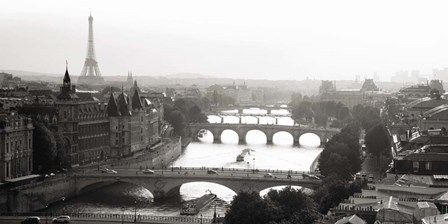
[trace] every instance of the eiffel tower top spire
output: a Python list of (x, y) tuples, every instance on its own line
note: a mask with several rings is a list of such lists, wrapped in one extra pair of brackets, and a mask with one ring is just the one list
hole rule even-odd
[[(96, 58), (94, 42), (93, 27), (93, 18), (91, 12), (88, 18), (89, 23), (88, 36), (88, 40), (87, 53), (84, 65), (78, 81), (79, 84), (88, 84), (92, 85), (99, 84), (104, 84), (104, 80), (101, 76), (101, 73), (98, 66), (98, 62)], [(86, 77), (91, 77), (89, 78), (84, 78)]]

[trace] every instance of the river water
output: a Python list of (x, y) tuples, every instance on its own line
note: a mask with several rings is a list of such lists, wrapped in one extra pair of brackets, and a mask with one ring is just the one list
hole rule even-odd
[[(197, 142), (192, 142), (183, 152), (181, 156), (170, 164), (176, 167), (217, 167), (247, 169), (270, 169), (308, 171), (311, 165), (322, 149), (318, 147), (320, 140), (317, 136), (310, 134), (303, 135), (300, 140), (300, 147), (293, 145), (293, 138), (289, 133), (281, 132), (274, 135), (273, 144), (266, 145), (266, 136), (260, 131), (251, 131), (246, 135), (246, 145), (238, 144), (238, 136), (234, 131), (227, 130), (222, 133), (220, 144), (213, 144), (213, 135), (209, 132)], [(94, 192), (84, 194), (78, 197), (61, 202), (47, 209), (52, 212), (60, 212), (113, 213), (122, 214), (122, 207), (126, 208), (124, 213), (133, 214), (136, 206), (138, 214), (149, 215), (157, 215), (178, 216), (182, 200), (189, 200), (200, 197), (210, 189), (218, 198), (197, 216), (212, 217), (216, 206), (217, 215), (223, 216), (228, 208), (233, 197), (236, 193), (225, 187), (217, 184), (202, 182), (195, 182), (182, 185), (180, 192), (181, 198), (154, 203), (151, 192), (140, 186), (119, 182)], [(293, 120), (288, 116), (275, 118), (264, 116), (267, 111), (256, 109), (249, 109), (242, 112), (252, 116), (242, 116), (242, 123), (257, 123), (257, 119), (253, 114), (260, 114), (259, 123), (263, 124), (294, 125)], [(231, 115), (222, 118), (215, 116), (208, 116), (209, 123), (239, 123), (239, 118)], [(248, 147), (254, 150), (243, 162), (236, 162), (236, 157), (243, 149)], [(289, 115), (288, 110), (274, 110), (270, 113), (277, 115)], [(237, 111), (224, 111), (230, 114)], [(268, 188), (260, 193), (265, 194)]]

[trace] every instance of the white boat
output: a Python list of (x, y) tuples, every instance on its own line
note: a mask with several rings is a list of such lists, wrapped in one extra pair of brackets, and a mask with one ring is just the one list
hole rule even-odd
[(202, 209), (213, 201), (216, 197), (216, 195), (210, 192), (209, 193), (202, 196), (202, 197), (185, 202), (182, 207), (181, 210), (180, 214), (183, 215), (195, 215), (199, 213), (201, 209)]
[(238, 155), (236, 160), (237, 162), (240, 161), (244, 161), (244, 160), (246, 156), (246, 155), (250, 155), (250, 152), (253, 151), (255, 151), (249, 148), (244, 148), (246, 149), (243, 149), (241, 153)]

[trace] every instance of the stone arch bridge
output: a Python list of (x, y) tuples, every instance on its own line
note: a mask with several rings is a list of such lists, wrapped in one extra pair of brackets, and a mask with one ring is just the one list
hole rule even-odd
[(293, 137), (294, 144), (299, 144), (299, 140), (302, 135), (308, 133), (312, 133), (316, 135), (320, 138), (321, 145), (323, 145), (334, 135), (340, 132), (340, 129), (333, 129), (313, 128), (297, 126), (270, 125), (258, 124), (234, 124), (212, 123), (189, 123), (189, 134), (193, 139), (197, 140), (198, 134), (200, 130), (204, 129), (210, 131), (213, 135), (215, 144), (221, 142), (221, 135), (224, 130), (231, 130), (235, 131), (239, 135), (239, 144), (244, 144), (247, 133), (252, 130), (258, 130), (262, 132), (266, 135), (268, 145), (272, 143), (274, 134), (281, 131), (290, 133)]
[[(254, 170), (237, 170), (226, 168), (219, 169), (216, 174), (209, 174), (207, 168), (182, 168), (182, 170), (154, 170), (154, 174), (146, 174), (138, 169), (115, 169), (119, 172), (115, 174), (102, 173), (96, 169), (79, 172), (63, 177), (51, 178), (44, 181), (16, 188), (12, 190), (7, 194), (10, 211), (24, 212), (35, 211), (44, 208), (49, 204), (61, 201), (61, 198), (70, 198), (95, 189), (109, 185), (115, 182), (127, 182), (141, 186), (149, 190), (154, 195), (154, 200), (159, 200), (168, 197), (175, 197), (179, 195), (180, 187), (184, 184), (194, 182), (202, 182), (215, 183), (226, 187), (237, 193), (241, 191), (254, 191), (258, 192), (272, 187), (281, 186), (300, 186), (310, 189), (317, 189), (321, 184), (321, 180), (311, 179), (301, 172), (297, 171), (290, 173), (290, 177), (288, 177), (288, 171), (278, 171), (254, 172)], [(273, 177), (263, 177), (266, 172), (271, 172)]]
[(314, 189), (321, 185), (321, 180), (311, 179), (304, 179), (302, 175), (294, 175), (289, 179), (285, 170), (281, 175), (274, 173), (274, 177), (264, 177), (262, 173), (254, 173), (249, 170), (246, 172), (220, 172), (217, 174), (207, 174), (206, 169), (202, 170), (188, 171), (188, 174), (185, 174), (185, 170), (179, 171), (166, 171), (162, 175), (159, 170), (154, 174), (143, 174), (140, 172), (121, 173), (120, 170), (118, 174), (77, 174), (75, 177), (75, 191), (77, 195), (86, 187), (96, 184), (106, 182), (114, 182), (118, 181), (131, 183), (148, 189), (153, 195), (155, 200), (159, 200), (168, 197), (175, 197), (179, 195), (180, 187), (184, 184), (194, 182), (204, 182), (215, 183), (226, 187), (237, 193), (241, 191), (245, 191), (250, 192), (254, 191), (258, 192), (273, 187), (286, 185), (293, 186), (300, 186), (305, 188)]

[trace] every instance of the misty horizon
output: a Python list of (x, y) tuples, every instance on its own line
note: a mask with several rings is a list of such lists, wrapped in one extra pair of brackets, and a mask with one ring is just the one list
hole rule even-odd
[(289, 1), (275, 4), (264, 1), (213, 3), (206, 1), (188, 1), (152, 2), (136, 1), (131, 4), (122, 4), (118, 1), (69, 1), (61, 2), (48, 0), (36, 2), (24, 0), (6, 3), (0, 10), (0, 23), (4, 29), (1, 36), (0, 70), (16, 70), (54, 74), (61, 74), (65, 68), (65, 60), (69, 61), (69, 72), (77, 77), (80, 73), (86, 56), (89, 10), (92, 10), (96, 54), (103, 76), (127, 76), (127, 71), (132, 70), (134, 75), (161, 77), (182, 73), (199, 74), (215, 78), (285, 80), (327, 79), (332, 80), (354, 80), (357, 75), (361, 79), (373, 77), (376, 72), (381, 81), (389, 81), (392, 75), (401, 70), (419, 70), (422, 76), (432, 79), (432, 69), (448, 68), (448, 57), (445, 53), (448, 48), (448, 31), (442, 29), (448, 22), (448, 16), (444, 12), (445, 2), (435, 1), (423, 4), (406, 1), (363, 3), (352, 1), (324, 2), (325, 4)]

